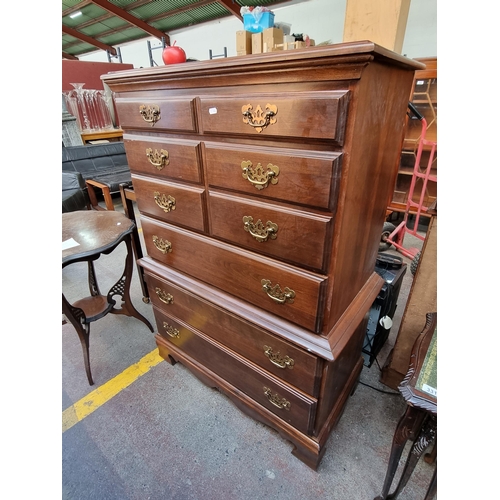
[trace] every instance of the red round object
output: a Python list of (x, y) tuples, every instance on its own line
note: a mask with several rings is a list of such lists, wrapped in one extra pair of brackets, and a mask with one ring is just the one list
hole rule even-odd
[(167, 65), (185, 62), (186, 60), (186, 54), (184, 50), (180, 47), (174, 45), (172, 46), (165, 46), (162, 53), (162, 58), (165, 65)]

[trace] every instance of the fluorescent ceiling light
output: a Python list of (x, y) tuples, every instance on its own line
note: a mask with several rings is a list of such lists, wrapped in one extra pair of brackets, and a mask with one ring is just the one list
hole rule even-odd
[(74, 18), (79, 16), (83, 14), (82, 13), (81, 11), (76, 11), (78, 12), (75, 12), (69, 15), (70, 18)]

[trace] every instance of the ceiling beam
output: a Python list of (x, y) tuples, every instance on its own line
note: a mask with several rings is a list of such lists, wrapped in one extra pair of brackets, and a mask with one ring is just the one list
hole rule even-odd
[(79, 58), (75, 56), (70, 54), (63, 51), (62, 53), (62, 57), (63, 59), (74, 60), (79, 60)]
[(72, 28), (62, 25), (62, 32), (96, 47), (102, 50), (109, 51), (113, 55), (117, 56), (117, 52), (115, 48), (99, 41), (76, 30)]
[(233, 0), (217, 0), (218, 3), (222, 5), (227, 9), (236, 17), (241, 21), (243, 20), (242, 15), (241, 17), (240, 11), (241, 7), (237, 4), (234, 3)]
[(97, 5), (107, 11), (137, 27), (141, 29), (150, 35), (159, 39), (165, 38), (166, 41), (170, 42), (168, 35), (155, 28), (124, 10), (111, 3), (107, 0), (91, 0), (93, 4)]

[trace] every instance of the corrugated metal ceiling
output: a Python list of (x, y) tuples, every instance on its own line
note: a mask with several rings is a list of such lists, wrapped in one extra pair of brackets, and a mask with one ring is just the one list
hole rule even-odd
[[(126, 43), (155, 36), (159, 39), (164, 36), (168, 45), (170, 31), (230, 16), (239, 16), (241, 6), (263, 6), (270, 7), (290, 0), (62, 0), (62, 58), (75, 59), (80, 55), (99, 50), (107, 50), (112, 56), (117, 54), (116, 48)], [(70, 17), (78, 12), (82, 12), (77, 17)]]

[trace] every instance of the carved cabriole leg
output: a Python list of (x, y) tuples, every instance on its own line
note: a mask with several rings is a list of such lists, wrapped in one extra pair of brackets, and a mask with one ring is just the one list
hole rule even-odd
[(434, 441), (435, 435), (435, 417), (426, 414), (426, 417), (411, 448), (409, 455), (407, 459), (399, 482), (396, 489), (392, 494), (387, 496), (387, 500), (395, 500), (404, 488), (406, 485), (414, 469), (420, 458), (429, 445)]
[(437, 466), (436, 466), (428, 489), (425, 497), (424, 500), (431, 500), (436, 496), (437, 490)]
[(373, 500), (386, 500), (393, 480), (398, 467), (398, 464), (406, 443), (408, 439), (412, 439), (421, 426), (422, 422), (426, 415), (423, 411), (417, 409), (411, 406), (407, 405), (406, 411), (398, 423), (393, 439), (391, 451), (387, 470), (382, 491), (382, 493)]
[(131, 301), (129, 291), (132, 277), (133, 265), (133, 254), (130, 234), (125, 240), (127, 248), (127, 253), (124, 271), (121, 277), (109, 291), (107, 297), (109, 303), (115, 303), (113, 296), (118, 295), (122, 298), (121, 309), (112, 308), (110, 312), (114, 314), (122, 314), (134, 317), (147, 325), (152, 333), (154, 330), (150, 322), (141, 314), (136, 310)]
[(91, 373), (90, 365), (89, 352), (90, 324), (85, 323), (85, 315), (82, 310), (83, 309), (72, 307), (62, 293), (62, 311), (74, 327), (79, 337), (82, 347), (84, 359), (84, 363), (89, 384), (92, 385), (94, 384)]

